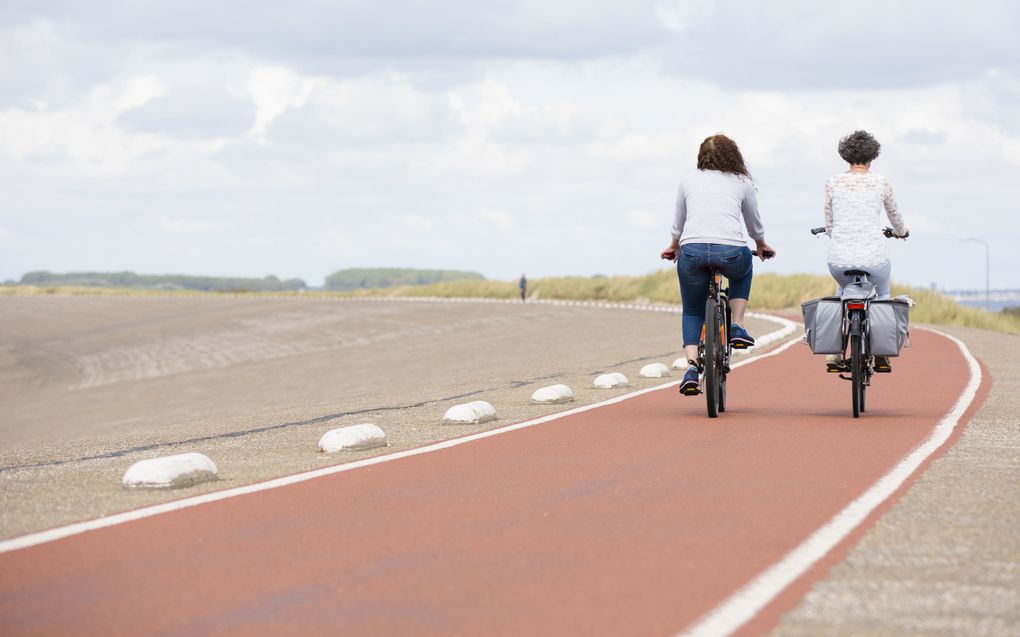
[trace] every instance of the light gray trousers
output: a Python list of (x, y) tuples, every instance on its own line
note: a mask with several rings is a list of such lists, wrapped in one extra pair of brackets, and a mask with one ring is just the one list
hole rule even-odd
[(848, 270), (854, 269), (867, 272), (869, 281), (875, 286), (878, 299), (886, 299), (890, 297), (891, 270), (891, 261), (887, 260), (880, 265), (862, 267), (840, 267), (828, 264), (830, 273), (837, 283), (838, 287), (836, 294), (841, 295), (846, 285), (853, 283), (853, 278), (843, 273)]

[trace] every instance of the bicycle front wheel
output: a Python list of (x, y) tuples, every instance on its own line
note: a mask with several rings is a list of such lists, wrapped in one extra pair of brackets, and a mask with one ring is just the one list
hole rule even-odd
[(721, 413), (726, 411), (727, 399), (727, 375), (729, 367), (729, 359), (731, 352), (729, 343), (730, 335), (730, 326), (732, 323), (732, 316), (728, 298), (721, 298), (721, 304), (724, 308), (722, 315), (723, 320), (719, 330), (720, 336), (720, 354), (719, 361), (720, 371), (719, 375), (718, 410)]
[(708, 416), (715, 419), (721, 410), (720, 401), (722, 378), (721, 352), (724, 345), (721, 340), (722, 317), (718, 303), (711, 296), (706, 303), (705, 328), (705, 390)]

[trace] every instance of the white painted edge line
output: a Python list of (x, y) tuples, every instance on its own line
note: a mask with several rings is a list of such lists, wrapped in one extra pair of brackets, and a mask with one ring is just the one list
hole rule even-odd
[(724, 637), (732, 634), (756, 616), (759, 611), (767, 605), (843, 540), (910, 478), (923, 462), (943, 446), (953, 433), (960, 419), (974, 401), (982, 380), (980, 365), (964, 343), (952, 335), (930, 328), (916, 328), (924, 329), (949, 339), (958, 346), (969, 367), (970, 378), (962, 393), (948, 413), (936, 424), (928, 438), (910, 452), (872, 486), (804, 540), (799, 546), (757, 576), (695, 623), (680, 633), (681, 637)]
[[(530, 427), (625, 401), (652, 392), (680, 385), (679, 379), (665, 383), (524, 422), (505, 426), (416, 448), (305, 472), (261, 482), (186, 498), (38, 532), (0, 542), (0, 553), (22, 549), (95, 530), (217, 501), (277, 488), (321, 477), (414, 456), (426, 454), (509, 432)], [(776, 355), (797, 343), (799, 339), (794, 339), (766, 353), (748, 358), (733, 365), (733, 368)], [(786, 327), (787, 319), (768, 315), (759, 316)]]

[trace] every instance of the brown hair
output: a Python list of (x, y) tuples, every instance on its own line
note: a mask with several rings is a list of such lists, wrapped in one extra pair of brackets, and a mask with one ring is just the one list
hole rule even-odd
[(700, 146), (696, 167), (700, 170), (714, 170), (750, 177), (739, 148), (734, 141), (722, 134), (716, 134), (705, 139)]

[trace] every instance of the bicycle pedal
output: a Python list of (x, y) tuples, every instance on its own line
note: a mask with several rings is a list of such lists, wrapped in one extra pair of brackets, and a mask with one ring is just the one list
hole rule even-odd
[(736, 343), (731, 343), (731, 347), (736, 350), (743, 350), (751, 348), (748, 344), (740, 342)]

